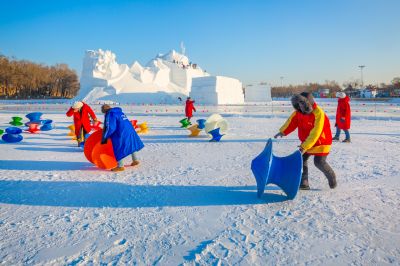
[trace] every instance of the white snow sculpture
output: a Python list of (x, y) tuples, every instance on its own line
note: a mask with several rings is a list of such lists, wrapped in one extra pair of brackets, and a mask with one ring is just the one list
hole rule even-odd
[(220, 128), (220, 132), (221, 134), (225, 134), (227, 132), (228, 128), (228, 124), (227, 122), (221, 115), (217, 114), (213, 114), (206, 120), (205, 125), (205, 131), (207, 134), (212, 130), (218, 128)]
[(271, 87), (268, 85), (264, 83), (260, 83), (260, 84), (251, 85), (247, 85), (245, 88), (245, 102), (268, 102), (272, 101), (271, 94)]
[(221, 76), (211, 76), (209, 77), (201, 77), (192, 79), (192, 86), (190, 96), (192, 98), (197, 102), (203, 104), (211, 104), (215, 105), (222, 104), (244, 104), (244, 97), (242, 88), (242, 84), (239, 80), (232, 78)]
[(136, 61), (129, 67), (125, 64), (118, 64), (114, 52), (99, 50), (87, 50), (83, 62), (82, 76), (80, 81), (81, 87), (77, 99), (88, 102), (107, 101), (125, 103), (176, 103), (178, 98), (188, 96), (190, 91), (193, 77), (204, 77), (210, 75), (199, 67), (191, 64), (187, 56), (180, 54), (173, 50), (164, 55), (160, 54), (149, 62), (145, 67)]

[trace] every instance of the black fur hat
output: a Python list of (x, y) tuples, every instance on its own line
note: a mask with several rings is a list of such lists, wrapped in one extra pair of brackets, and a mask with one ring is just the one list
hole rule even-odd
[(292, 96), (291, 101), (293, 108), (298, 111), (304, 114), (310, 114), (313, 110), (312, 106), (309, 100), (305, 97), (301, 95), (297, 94), (296, 94)]

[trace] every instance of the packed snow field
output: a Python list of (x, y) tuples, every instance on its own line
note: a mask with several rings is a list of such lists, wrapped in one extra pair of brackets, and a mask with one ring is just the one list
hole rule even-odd
[[(395, 104), (353, 103), (352, 144), (334, 142), (328, 161), (336, 172), (339, 186), (333, 190), (329, 189), (327, 179), (310, 163), (310, 191), (300, 191), (294, 201), (289, 201), (279, 188), (270, 185), (261, 199), (256, 198), (256, 184), (250, 168), (251, 160), (262, 151), (268, 138), (274, 135), (290, 113), (291, 109), (289, 102), (274, 102), (275, 106), (235, 106), (215, 107), (199, 106), (195, 118), (205, 118), (217, 110), (225, 117), (231, 127), (220, 143), (210, 143), (204, 132), (197, 138), (188, 138), (189, 130), (179, 128), (179, 121), (182, 117), (182, 106), (123, 106), (129, 118), (149, 122), (150, 132), (141, 136), (146, 148), (139, 152), (140, 167), (127, 167), (124, 172), (114, 173), (96, 168), (86, 160), (82, 151), (67, 135), (71, 119), (64, 116), (68, 105), (14, 104), (0, 104), (0, 128), (6, 128), (12, 116), (25, 114), (32, 111), (43, 111), (43, 118), (54, 119), (57, 129), (37, 134), (23, 134), (24, 140), (18, 144), (0, 143), (0, 258), (1, 264), (64, 264), (77, 265), (96, 264), (181, 265), (291, 265), (295, 264), (322, 265), (371, 265), (400, 264), (400, 163), (400, 106)], [(299, 144), (296, 133), (274, 142), (274, 152), (283, 157), (293, 152)], [(321, 103), (330, 117), (334, 116), (335, 104)], [(94, 109), (102, 120), (97, 104)]]

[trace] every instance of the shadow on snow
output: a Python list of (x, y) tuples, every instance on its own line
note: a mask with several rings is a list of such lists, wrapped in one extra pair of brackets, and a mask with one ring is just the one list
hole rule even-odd
[(39, 161), (17, 160), (0, 160), (0, 170), (25, 170), (48, 171), (57, 171), (80, 170), (98, 170), (98, 168), (94, 167), (91, 163), (87, 162), (76, 162), (70, 161), (72, 162), (64, 161)]
[(206, 206), (260, 204), (282, 202), (287, 200), (286, 196), (280, 194), (270, 193), (265, 193), (261, 199), (257, 198), (255, 186), (244, 187), (206, 186), (146, 185), (131, 185), (119, 183), (103, 182), (61, 182), (4, 180), (0, 182), (0, 202), (7, 204), (17, 204), (37, 206), (83, 207), (93, 207), (128, 208), (151, 207)]

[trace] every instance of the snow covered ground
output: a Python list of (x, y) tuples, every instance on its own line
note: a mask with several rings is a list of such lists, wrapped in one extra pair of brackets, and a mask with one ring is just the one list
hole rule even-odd
[[(124, 106), (130, 118), (149, 122), (150, 133), (142, 136), (146, 148), (139, 153), (141, 164), (138, 168), (129, 167), (121, 174), (97, 169), (86, 160), (82, 152), (67, 135), (71, 120), (63, 115), (68, 106), (61, 104), (46, 105), (34, 104), (27, 105), (7, 104), (0, 105), (0, 128), (4, 129), (12, 116), (38, 110), (46, 114), (42, 117), (56, 120), (57, 129), (39, 134), (24, 134), (23, 142), (15, 144), (0, 143), (0, 262), (5, 265), (26, 264), (59, 264), (80, 265), (93, 264), (184, 265), (289, 265), (297, 264), (318, 265), (373, 265), (400, 264), (400, 162), (400, 105), (387, 103), (375, 104), (363, 102), (353, 102), (352, 144), (334, 143), (328, 160), (338, 175), (338, 188), (330, 190), (324, 176), (310, 163), (310, 179), (311, 191), (301, 191), (292, 202), (276, 187), (268, 187), (262, 199), (257, 199), (255, 181), (250, 169), (251, 160), (262, 151), (267, 139), (275, 134), (291, 110), (289, 102), (282, 101), (266, 106), (199, 106), (195, 118), (206, 118), (211, 112), (218, 111), (227, 119), (231, 129), (220, 143), (209, 143), (204, 133), (198, 138), (188, 138), (189, 131), (179, 128), (178, 122), (182, 116), (182, 106)], [(299, 143), (294, 133), (288, 137), (274, 143), (275, 154), (286, 155), (294, 151)], [(321, 103), (330, 116), (334, 115), (336, 105), (330, 101)]]

